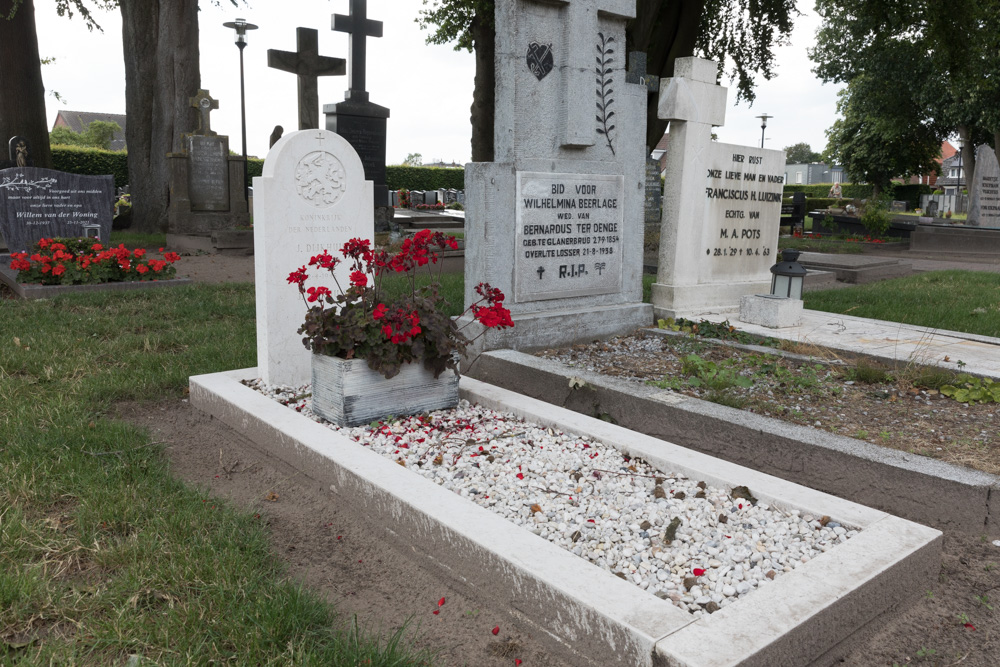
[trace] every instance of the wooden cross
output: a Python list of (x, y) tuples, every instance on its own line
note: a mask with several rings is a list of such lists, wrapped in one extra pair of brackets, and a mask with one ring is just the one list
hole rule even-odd
[(297, 74), (298, 81), (298, 113), (300, 130), (319, 128), (318, 77), (344, 75), (346, 71), (346, 59), (320, 56), (318, 52), (318, 30), (298, 27), (296, 31), (297, 37), (297, 52), (292, 52), (268, 49), (267, 54), (269, 67)]
[(353, 99), (359, 101), (367, 101), (368, 97), (366, 90), (366, 37), (381, 38), (383, 33), (382, 28), (382, 22), (368, 19), (367, 14), (367, 0), (350, 0), (349, 16), (333, 14), (332, 30), (349, 34), (350, 63), (348, 99)]
[[(564, 9), (567, 41), (565, 48), (567, 60), (564, 71), (562, 104), (566, 110), (566, 126), (560, 143), (566, 147), (586, 147), (595, 145), (594, 105), (579, 103), (579, 101), (594, 98), (595, 80), (595, 46), (603, 49), (603, 53), (598, 55), (598, 59), (608, 63), (608, 67), (617, 69), (620, 65), (625, 43), (616, 43), (610, 35), (605, 35), (603, 46), (598, 35), (599, 29), (598, 14), (625, 19), (635, 18), (635, 0), (560, 0), (568, 6)], [(600, 86), (606, 93), (610, 88), (610, 74), (604, 77), (604, 87)], [(598, 101), (606, 103), (614, 98), (609, 94)], [(609, 114), (611, 109), (604, 109), (603, 114)]]
[(211, 97), (209, 91), (204, 89), (199, 89), (195, 96), (189, 98), (189, 105), (199, 111), (199, 125), (198, 130), (193, 134), (204, 136), (217, 136), (217, 133), (211, 130), (210, 123), (210, 112), (219, 108), (219, 102)]

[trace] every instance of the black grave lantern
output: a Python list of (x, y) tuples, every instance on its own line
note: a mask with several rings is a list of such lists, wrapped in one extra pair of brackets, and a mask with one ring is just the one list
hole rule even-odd
[(793, 249), (784, 249), (782, 253), (782, 260), (770, 268), (772, 275), (771, 295), (776, 296), (801, 300), (804, 278), (807, 273), (806, 269), (797, 262), (800, 252)]

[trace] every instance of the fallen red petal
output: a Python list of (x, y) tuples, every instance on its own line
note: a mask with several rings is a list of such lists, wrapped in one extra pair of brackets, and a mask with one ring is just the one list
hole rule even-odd
[(970, 623), (966, 623), (965, 622), (964, 627), (969, 629), (975, 631), (976, 629), (974, 625)]
[(694, 568), (692, 573), (696, 576), (701, 576), (705, 574), (705, 570), (700, 568)]
[(522, 664), (522, 660), (520, 659), (515, 659), (515, 666), (521, 665)]
[(491, 631), (493, 635), (497, 635), (499, 632), (499, 626), (495, 626)]
[(443, 606), (444, 603), (445, 605), (445, 599), (443, 596), (438, 602), (438, 607)]
[(440, 612), (440, 610), (438, 609), (434, 609), (432, 613), (435, 615), (438, 615)]

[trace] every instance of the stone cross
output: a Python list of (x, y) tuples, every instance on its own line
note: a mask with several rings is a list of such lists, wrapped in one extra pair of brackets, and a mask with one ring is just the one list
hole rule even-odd
[(348, 99), (359, 101), (368, 101), (368, 95), (366, 88), (366, 37), (381, 38), (383, 33), (382, 22), (368, 19), (367, 14), (367, 0), (350, 0), (349, 16), (333, 14), (332, 30), (349, 34), (350, 63)]
[(296, 31), (297, 37), (297, 51), (292, 52), (268, 49), (267, 54), (269, 67), (297, 74), (298, 81), (298, 113), (300, 130), (319, 128), (318, 77), (344, 75), (346, 71), (346, 59), (320, 56), (318, 52), (318, 30), (298, 27)]
[(204, 136), (217, 136), (217, 133), (211, 130), (210, 123), (210, 112), (219, 108), (219, 102), (211, 97), (209, 91), (204, 89), (199, 89), (194, 97), (189, 98), (189, 105), (199, 111), (199, 125), (198, 130), (193, 134)]
[[(635, 17), (635, 0), (562, 0), (565, 5), (566, 44), (565, 49), (567, 62), (563, 63), (563, 79), (562, 104), (566, 111), (566, 125), (560, 142), (563, 147), (586, 147), (595, 145), (594, 107), (578, 101), (592, 97), (595, 85), (595, 55), (598, 70), (612, 68), (616, 62), (620, 63), (625, 43), (617, 44), (611, 35), (604, 35), (603, 42), (598, 35), (598, 13), (627, 20)], [(612, 82), (609, 76), (598, 73), (598, 91), (603, 90), (610, 96)]]

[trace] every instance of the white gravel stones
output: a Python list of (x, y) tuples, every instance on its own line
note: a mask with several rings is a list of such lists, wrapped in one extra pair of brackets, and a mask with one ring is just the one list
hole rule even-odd
[[(815, 517), (730, 496), (730, 491), (654, 468), (603, 443), (549, 429), (463, 401), (458, 408), (350, 429), (330, 428), (540, 536), (699, 616), (725, 606), (858, 533), (824, 517)], [(256, 380), (248, 385), (318, 422), (326, 423), (310, 411), (309, 387), (269, 387)], [(665, 537), (675, 519), (680, 519), (673, 541)]]

